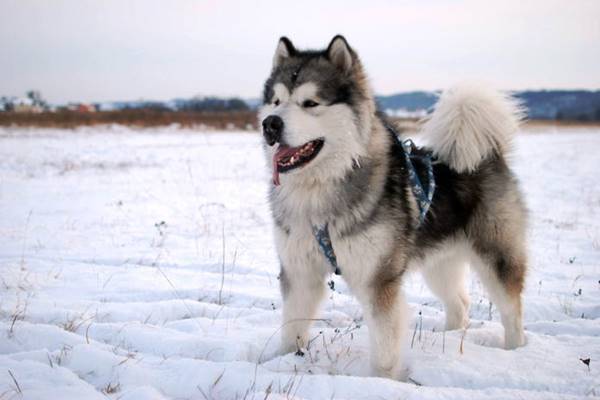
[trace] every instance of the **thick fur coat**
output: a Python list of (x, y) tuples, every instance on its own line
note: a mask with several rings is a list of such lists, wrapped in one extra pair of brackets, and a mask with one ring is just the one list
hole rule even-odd
[(524, 344), (521, 295), (527, 265), (525, 242), (526, 212), (516, 179), (508, 166), (507, 154), (521, 114), (516, 102), (503, 94), (473, 86), (457, 87), (444, 92), (422, 130), (429, 149), (435, 155), (434, 174), (437, 188), (429, 211), (421, 225), (417, 204), (408, 179), (406, 164), (398, 141), (377, 112), (374, 97), (359, 58), (343, 37), (337, 35), (324, 51), (298, 51), (286, 37), (280, 40), (274, 57), (272, 73), (266, 82), (260, 116), (265, 137), (265, 152), (273, 177), (269, 198), (275, 225), (275, 243), (281, 263), (280, 279), (283, 305), (282, 352), (289, 352), (306, 345), (311, 320), (315, 318), (326, 291), (326, 278), (333, 270), (314, 238), (313, 227), (327, 225), (341, 274), (360, 303), (369, 329), (373, 375), (401, 378), (403, 373), (401, 351), (407, 325), (407, 307), (402, 291), (402, 280), (409, 269), (421, 269), (429, 288), (444, 302), (447, 329), (459, 329), (468, 326), (469, 299), (465, 286), (468, 265), (476, 271), (500, 313), (505, 332), (505, 348), (511, 349)]

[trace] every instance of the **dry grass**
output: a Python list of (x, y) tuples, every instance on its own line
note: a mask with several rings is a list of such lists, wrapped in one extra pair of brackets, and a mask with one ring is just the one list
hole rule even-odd
[(525, 128), (550, 127), (576, 127), (595, 128), (600, 127), (600, 121), (579, 121), (557, 120), (527, 120), (524, 125)]
[(190, 127), (201, 126), (216, 129), (223, 129), (254, 130), (258, 128), (256, 113), (252, 111), (210, 112), (176, 111), (142, 110), (123, 110), (105, 112), (85, 113), (69, 111), (36, 113), (20, 113), (4, 112), (0, 113), (0, 126), (56, 127), (61, 128), (73, 128), (81, 126), (116, 124), (138, 127), (150, 127), (167, 126), (173, 124), (178, 124), (183, 127)]
[[(81, 126), (116, 124), (142, 128), (147, 127), (157, 127), (177, 124), (183, 127), (200, 127), (218, 130), (255, 130), (259, 129), (256, 111), (207, 111), (203, 112), (193, 111), (169, 111), (145, 109), (138, 110), (127, 110), (86, 113), (72, 111), (29, 113), (0, 112), (0, 126), (48, 127), (65, 128), (75, 128)], [(535, 120), (528, 120), (524, 125), (525, 129), (529, 128), (533, 129), (550, 126), (559, 127), (600, 127), (600, 122)], [(409, 133), (418, 131), (420, 126), (419, 118), (390, 118), (399, 131)]]
[[(544, 132), (549, 128), (600, 128), (600, 121), (570, 121), (548, 120), (526, 120), (522, 126), (522, 130), (529, 133), (539, 131)], [(404, 132), (408, 134), (413, 134), (419, 131), (422, 123), (419, 119), (401, 118), (391, 118), (392, 122), (399, 132)]]
[(110, 382), (103, 388), (102, 389), (102, 393), (108, 395), (117, 393), (120, 389), (120, 383), (118, 383), (118, 382), (114, 384), (111, 382)]

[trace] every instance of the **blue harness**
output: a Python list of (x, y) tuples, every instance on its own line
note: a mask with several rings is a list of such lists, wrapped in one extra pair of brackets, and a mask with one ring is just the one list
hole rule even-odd
[[(397, 133), (385, 122), (386, 127), (394, 136), (399, 143), (402, 149), (408, 174), (408, 179), (419, 208), (419, 225), (422, 224), (431, 205), (435, 189), (435, 180), (433, 171), (432, 156), (431, 152), (420, 154), (413, 154), (416, 147), (410, 138), (400, 143)], [(320, 227), (313, 225), (313, 233), (321, 251), (333, 269), (336, 275), (341, 275), (341, 273), (332, 244), (328, 228), (328, 223)], [(419, 161), (425, 168), (427, 179), (427, 187), (423, 185), (414, 165), (413, 160)]]
[(328, 228), (328, 224), (323, 225), (325, 226), (319, 227), (313, 226), (313, 233), (321, 251), (328, 261), (332, 267), (336, 275), (341, 275), (341, 272), (337, 262), (336, 256), (332, 246), (331, 240)]
[[(410, 138), (401, 143), (404, 153), (405, 162), (408, 172), (408, 176), (411, 187), (419, 208), (419, 225), (422, 224), (429, 209), (432, 201), (435, 190), (435, 179), (433, 171), (432, 154), (433, 153), (429, 152), (419, 155), (420, 154), (413, 154), (413, 151), (416, 147)], [(416, 171), (413, 160), (417, 160), (423, 164), (427, 177), (427, 188), (423, 185)]]

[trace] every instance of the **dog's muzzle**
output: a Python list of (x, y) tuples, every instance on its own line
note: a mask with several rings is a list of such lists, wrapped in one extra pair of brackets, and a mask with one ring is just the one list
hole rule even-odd
[(275, 115), (271, 115), (266, 118), (262, 121), (263, 130), (263, 134), (268, 145), (272, 146), (281, 140), (281, 136), (284, 126), (284, 122), (279, 116)]

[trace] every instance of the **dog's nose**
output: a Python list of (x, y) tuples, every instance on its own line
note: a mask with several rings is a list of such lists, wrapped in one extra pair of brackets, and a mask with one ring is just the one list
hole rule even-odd
[(271, 146), (280, 141), (281, 137), (281, 134), (283, 130), (284, 124), (283, 120), (278, 116), (274, 115), (270, 115), (262, 121), (263, 129), (263, 134), (268, 145)]

